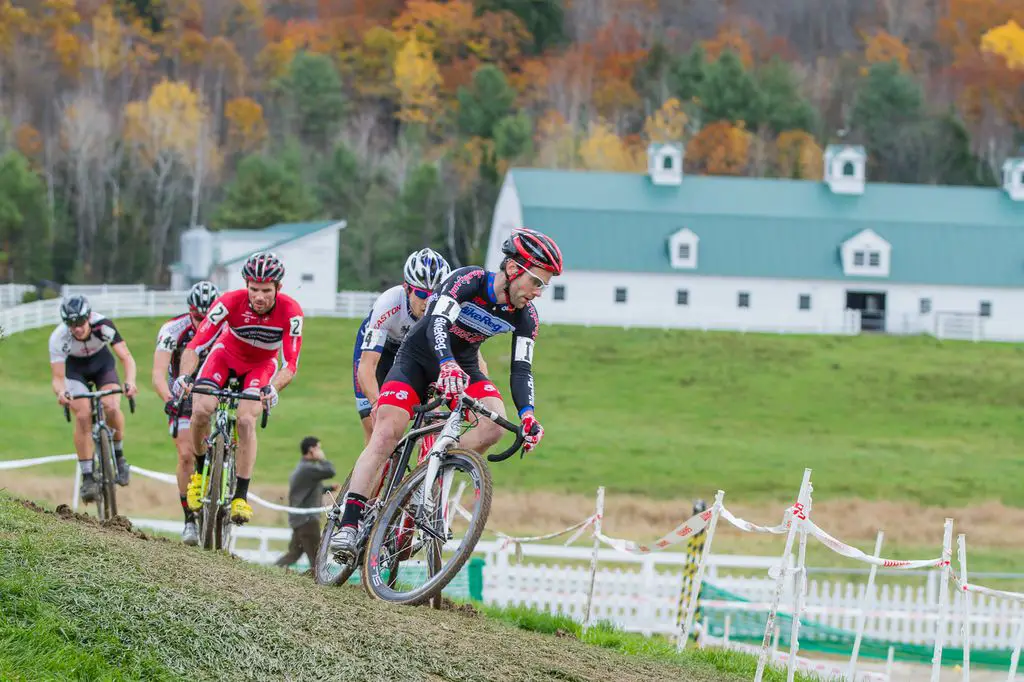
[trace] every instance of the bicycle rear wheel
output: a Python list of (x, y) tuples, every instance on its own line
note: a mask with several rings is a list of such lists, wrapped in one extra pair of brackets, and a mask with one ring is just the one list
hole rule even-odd
[(113, 460), (113, 446), (110, 435), (105, 431), (100, 431), (98, 453), (102, 480), (100, 494), (97, 502), (99, 519), (108, 520), (117, 515), (116, 491), (115, 487), (116, 471), (116, 465)]
[[(490, 472), (480, 455), (468, 449), (452, 448), (442, 455), (434, 481), (426, 481), (429, 459), (410, 474), (392, 496), (386, 501), (370, 534), (363, 561), (363, 574), (367, 590), (374, 598), (398, 604), (417, 605), (437, 597), (460, 570), (470, 556), (485, 526), (491, 503), (492, 487)], [(403, 560), (419, 555), (424, 564), (424, 580), (417, 585), (415, 575), (391, 585), (385, 572), (395, 560), (397, 554)], [(449, 498), (453, 480), (456, 475), (462, 475), (469, 488), (470, 509), (464, 509)], [(414, 523), (413, 538), (409, 547), (402, 541), (410, 516)], [(459, 526), (463, 537), (456, 542), (448, 543)]]
[(224, 455), (224, 442), (222, 436), (217, 435), (213, 446), (210, 450), (208, 465), (209, 476), (200, 516), (200, 532), (202, 549), (217, 549), (218, 534), (217, 530), (221, 501)]

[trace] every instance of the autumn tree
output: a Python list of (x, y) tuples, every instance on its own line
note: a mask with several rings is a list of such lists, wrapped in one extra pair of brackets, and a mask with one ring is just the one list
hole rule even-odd
[(712, 175), (742, 175), (748, 164), (751, 144), (751, 134), (741, 125), (734, 125), (723, 119), (705, 126), (692, 139), (687, 148), (686, 162), (696, 170), (705, 172)]
[(620, 137), (616, 135), (611, 125), (603, 121), (591, 122), (587, 135), (580, 143), (579, 154), (583, 167), (589, 170), (635, 172), (643, 170), (647, 164), (641, 149), (632, 148)]
[(433, 119), (438, 110), (439, 104), (437, 92), (441, 82), (441, 77), (432, 54), (415, 36), (411, 35), (396, 55), (394, 66), (394, 84), (399, 94), (400, 110), (396, 116), (404, 122), (424, 125)]
[(820, 180), (823, 172), (823, 151), (811, 134), (804, 130), (787, 130), (779, 134), (775, 144), (775, 173), (778, 177), (811, 180)]
[(679, 100), (675, 98), (666, 99), (659, 109), (646, 119), (644, 129), (646, 139), (650, 142), (681, 142), (684, 138), (688, 122), (688, 118)]
[(266, 140), (268, 132), (261, 105), (250, 97), (240, 97), (228, 101), (225, 106), (225, 117), (228, 127), (228, 144), (233, 151), (248, 153), (255, 151)]

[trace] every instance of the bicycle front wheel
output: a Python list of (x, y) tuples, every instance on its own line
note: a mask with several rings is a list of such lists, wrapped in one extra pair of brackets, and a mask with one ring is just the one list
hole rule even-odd
[(351, 474), (348, 475), (340, 489), (337, 498), (337, 503), (327, 514), (313, 569), (314, 579), (317, 584), (328, 586), (335, 586), (345, 584), (355, 570), (357, 563), (354, 559), (351, 563), (343, 564), (335, 559), (330, 548), (331, 539), (340, 529), (341, 518), (344, 508), (344, 500), (348, 490)]
[[(468, 449), (454, 448), (441, 455), (434, 480), (426, 481), (430, 458), (414, 470), (384, 505), (370, 533), (363, 561), (363, 575), (367, 591), (375, 598), (392, 603), (414, 605), (423, 603), (440, 594), (458, 573), (472, 553), (487, 521), (491, 503), (492, 487), (490, 472), (480, 455)], [(404, 566), (402, 578), (390, 585), (389, 569), (399, 559)]]
[(98, 515), (101, 520), (108, 520), (117, 515), (117, 510), (115, 480), (117, 474), (114, 460), (113, 447), (110, 434), (102, 430), (97, 443), (100, 468), (102, 478), (100, 494), (98, 502)]
[(217, 548), (219, 519), (221, 507), (223, 471), (225, 455), (224, 438), (217, 434), (209, 455), (208, 466), (209, 475), (200, 516), (200, 528), (201, 542), (203, 549), (212, 550)]

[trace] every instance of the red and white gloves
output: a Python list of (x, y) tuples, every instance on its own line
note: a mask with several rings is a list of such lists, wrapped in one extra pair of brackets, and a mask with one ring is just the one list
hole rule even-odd
[(447, 400), (452, 400), (458, 398), (468, 385), (469, 375), (453, 360), (447, 360), (440, 365), (440, 373), (438, 379), (438, 383)]
[(544, 433), (544, 429), (536, 419), (533, 414), (529, 414), (522, 418), (521, 426), (524, 439), (524, 450), (528, 452), (533, 450), (539, 443)]

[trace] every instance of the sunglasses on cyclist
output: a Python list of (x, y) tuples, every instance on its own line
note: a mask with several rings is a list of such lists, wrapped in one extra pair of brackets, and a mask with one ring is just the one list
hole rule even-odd
[(433, 293), (428, 290), (418, 288), (410, 285), (410, 288), (412, 292), (417, 298), (425, 300)]
[(537, 289), (542, 291), (548, 287), (549, 283), (543, 281), (540, 277), (536, 276), (533, 272), (528, 269), (524, 268), (523, 272), (528, 275)]

